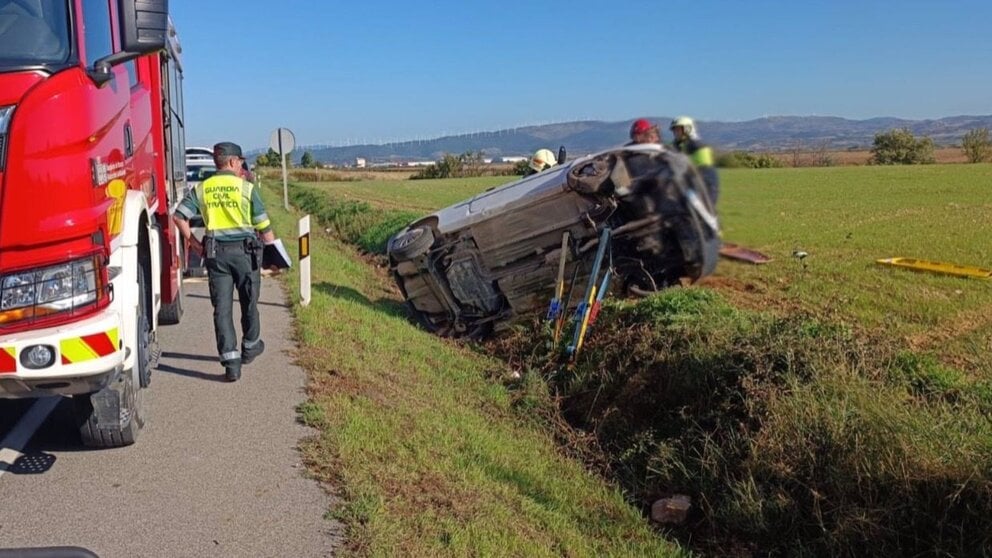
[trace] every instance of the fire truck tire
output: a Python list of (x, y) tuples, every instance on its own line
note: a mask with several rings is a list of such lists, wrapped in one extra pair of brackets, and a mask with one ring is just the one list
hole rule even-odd
[(177, 292), (177, 297), (175, 301), (169, 304), (163, 304), (160, 309), (158, 317), (160, 324), (167, 325), (174, 325), (179, 324), (183, 315), (184, 311), (183, 303), (184, 293), (182, 274), (180, 273)]
[[(139, 298), (136, 320), (137, 339), (135, 345), (135, 356), (134, 365), (137, 370), (126, 370), (119, 381), (123, 384), (114, 389), (109, 387), (96, 394), (73, 396), (73, 404), (82, 441), (85, 446), (97, 448), (112, 448), (130, 445), (136, 441), (138, 434), (144, 423), (144, 390), (139, 379), (149, 377), (151, 364), (150, 351), (150, 343), (151, 337), (148, 316), (147, 288), (143, 266), (139, 266), (138, 272)], [(101, 425), (94, 401), (107, 397), (115, 398), (119, 406), (119, 416), (126, 417), (123, 425)]]

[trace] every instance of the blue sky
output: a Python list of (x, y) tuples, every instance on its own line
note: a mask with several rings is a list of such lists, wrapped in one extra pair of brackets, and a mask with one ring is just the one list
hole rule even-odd
[(183, 46), (188, 144), (203, 145), (230, 139), (250, 148), (267, 145), (270, 131), (282, 125), (294, 131), (299, 144), (377, 143), (576, 119), (624, 120), (643, 115), (689, 114), (701, 120), (746, 120), (768, 115), (827, 115), (861, 119), (877, 116), (920, 118), (992, 113), (992, 2), (985, 0), (931, 1), (725, 1), (503, 2), (288, 0), (277, 3), (254, 0), (171, 0), (171, 9)]

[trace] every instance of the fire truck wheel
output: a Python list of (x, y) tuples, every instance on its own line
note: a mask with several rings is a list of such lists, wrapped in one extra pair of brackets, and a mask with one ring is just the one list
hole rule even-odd
[(159, 314), (159, 323), (165, 325), (175, 325), (180, 323), (184, 310), (183, 303), (184, 291), (181, 271), (178, 278), (177, 297), (175, 301), (169, 304), (163, 304), (160, 309)]
[(144, 390), (142, 384), (147, 385), (151, 373), (150, 343), (151, 337), (148, 317), (147, 288), (143, 266), (138, 267), (139, 302), (136, 318), (137, 339), (135, 345), (134, 369), (124, 371), (117, 385), (106, 388), (94, 394), (73, 396), (74, 408), (83, 444), (89, 447), (108, 448), (127, 446), (134, 443), (144, 423)]

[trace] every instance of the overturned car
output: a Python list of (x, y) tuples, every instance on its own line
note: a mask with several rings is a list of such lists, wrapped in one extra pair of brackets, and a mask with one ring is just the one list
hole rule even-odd
[[(441, 335), (481, 337), (518, 319), (545, 310), (555, 293), (561, 261), (565, 262), (566, 274), (578, 292), (589, 279), (602, 230), (610, 228), (610, 263), (615, 279), (614, 288), (637, 296), (706, 276), (715, 270), (720, 244), (718, 222), (704, 182), (688, 158), (655, 144), (625, 146), (587, 156), (480, 194), (414, 222), (392, 237), (387, 246), (391, 271), (415, 318), (428, 330)], [(565, 305), (577, 307), (582, 292)]]

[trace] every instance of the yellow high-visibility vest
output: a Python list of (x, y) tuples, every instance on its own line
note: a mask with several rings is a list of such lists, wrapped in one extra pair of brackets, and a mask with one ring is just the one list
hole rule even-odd
[(264, 211), (252, 216), (252, 200), (254, 185), (250, 182), (232, 174), (217, 174), (200, 183), (197, 187), (196, 194), (199, 207), (208, 234), (219, 240), (247, 238), (269, 227), (271, 223)]

